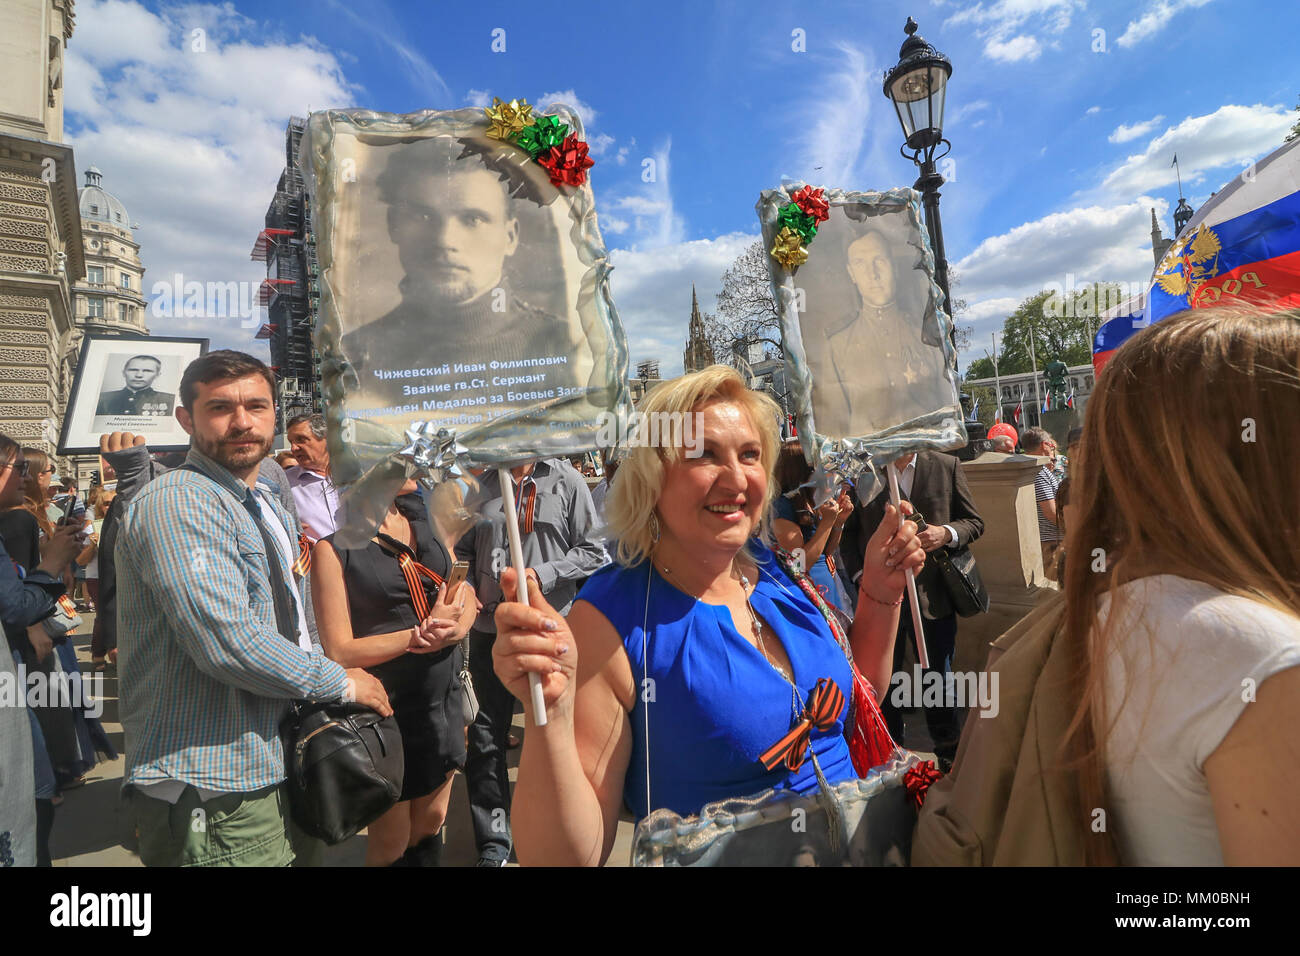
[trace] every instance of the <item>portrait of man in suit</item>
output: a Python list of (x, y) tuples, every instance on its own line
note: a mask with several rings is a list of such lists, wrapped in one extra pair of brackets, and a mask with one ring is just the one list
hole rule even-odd
[[(985, 525), (975, 506), (960, 460), (949, 454), (925, 451), (897, 459), (900, 493), (925, 520), (927, 527), (918, 536), (929, 555), (943, 548), (965, 548), (982, 535)], [(957, 616), (941, 573), (931, 557), (915, 578), (930, 669), (944, 676), (950, 675), (958, 625)], [(842, 532), (840, 552), (845, 575), (854, 589), (860, 576), (867, 541), (882, 520), (890, 492), (884, 490), (865, 505), (857, 504)], [(934, 751), (945, 769), (955, 756), (961, 729), (960, 715), (948, 700), (939, 706), (923, 708)], [(904, 598), (895, 645), (893, 673), (901, 672), (909, 648), (915, 645), (909, 597)], [(881, 709), (894, 740), (904, 745), (902, 715), (892, 702), (889, 690), (879, 690)]]

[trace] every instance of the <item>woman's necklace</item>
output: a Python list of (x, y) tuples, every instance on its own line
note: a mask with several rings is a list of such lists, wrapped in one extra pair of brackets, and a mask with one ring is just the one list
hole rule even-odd
[[(799, 712), (799, 707), (797, 687), (794, 682), (792, 673), (788, 673), (773, 657), (767, 650), (763, 636), (763, 628), (762, 623), (754, 609), (750, 598), (751, 587), (749, 579), (745, 573), (737, 568), (744, 597), (746, 608), (749, 614), (758, 649), (773, 669), (790, 685), (792, 693), (792, 703), (795, 713)], [(673, 576), (672, 570), (666, 566), (660, 565), (662, 572), (669, 577)]]

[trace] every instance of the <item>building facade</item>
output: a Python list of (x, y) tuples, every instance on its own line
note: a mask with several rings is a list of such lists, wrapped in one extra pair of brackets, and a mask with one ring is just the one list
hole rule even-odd
[(310, 202), (297, 161), (306, 122), (303, 118), (291, 117), (286, 130), (286, 162), (250, 257), (266, 263), (267, 273), (259, 291), (258, 303), (267, 308), (267, 319), (255, 337), (269, 340), (271, 363), (277, 379), (282, 433), (284, 423), (297, 414), (323, 411), (319, 353), (314, 349), (313, 337), (319, 305), (319, 274), (311, 218)]
[(707, 339), (704, 323), (698, 307), (698, 302), (694, 284), (692, 284), (692, 305), (689, 323), (688, 340), (684, 353), (683, 364), (684, 370), (688, 373), (701, 370), (713, 364), (715, 360), (712, 348)]
[(78, 329), (75, 338), (79, 340), (82, 331), (97, 335), (143, 336), (150, 334), (146, 324), (146, 303), (143, 291), (145, 270), (133, 232), (140, 225), (132, 222), (122, 202), (102, 186), (102, 173), (92, 165), (85, 173), (85, 184), (79, 194), (79, 210), (82, 226), (86, 275), (74, 285), (75, 316)]
[(68, 350), (75, 332), (74, 282), (86, 274), (79, 212), (73, 149), (63, 144), (63, 54), (74, 28), (74, 0), (5, 0), (0, 5), (0, 433), (53, 454), (74, 369)]
[[(1018, 403), (1022, 402), (1021, 430), (1040, 424), (1039, 413), (1042, 401), (1049, 395), (1044, 372), (1040, 369), (1037, 374), (1037, 393), (1035, 389), (1035, 376), (1032, 372), (1017, 373), (978, 379), (963, 380), (963, 390), (971, 392), (973, 397), (980, 398), (982, 393), (978, 389), (985, 388), (996, 391), (1000, 388), (1001, 420), (1013, 424), (1013, 411)], [(1066, 382), (1066, 394), (1074, 393), (1074, 408), (1081, 422), (1088, 399), (1094, 387), (1094, 371), (1091, 364), (1068, 367)]]

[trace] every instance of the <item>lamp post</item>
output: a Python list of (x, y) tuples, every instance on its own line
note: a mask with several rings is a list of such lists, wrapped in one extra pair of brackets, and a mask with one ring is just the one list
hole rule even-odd
[[(921, 193), (927, 228), (935, 259), (936, 280), (944, 296), (943, 308), (951, 314), (947, 263), (944, 249), (939, 211), (939, 188), (946, 180), (936, 171), (935, 162), (949, 152), (951, 145), (942, 135), (943, 115), (947, 83), (952, 71), (951, 63), (946, 57), (916, 33), (919, 25), (909, 16), (904, 28), (907, 38), (900, 49), (900, 59), (884, 78), (884, 93), (894, 104), (905, 138), (900, 153), (919, 167), (920, 175), (913, 187)], [(954, 328), (952, 338), (955, 362), (956, 345)]]

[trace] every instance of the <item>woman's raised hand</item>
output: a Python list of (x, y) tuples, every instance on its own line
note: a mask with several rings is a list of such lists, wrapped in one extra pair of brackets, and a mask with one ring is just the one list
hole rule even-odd
[(577, 666), (576, 643), (564, 617), (552, 608), (536, 587), (529, 587), (530, 607), (517, 602), (516, 574), (512, 567), (502, 573), (500, 584), (505, 599), (498, 605), (495, 615), (497, 638), (493, 646), (494, 669), (497, 676), (511, 693), (522, 701), (531, 715), (532, 704), (527, 675), (534, 672), (540, 676), (547, 712), (559, 701), (571, 706)]
[[(883, 518), (867, 544), (860, 587), (871, 599), (884, 604), (891, 604), (898, 600), (906, 584), (906, 570), (919, 571), (925, 562), (926, 554), (917, 535), (915, 522), (903, 521), (900, 530), (898, 509), (891, 503), (886, 506)], [(905, 515), (914, 513), (911, 504), (903, 500), (901, 506)]]

